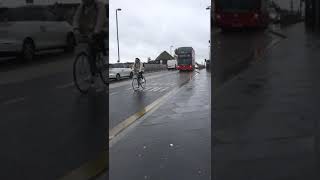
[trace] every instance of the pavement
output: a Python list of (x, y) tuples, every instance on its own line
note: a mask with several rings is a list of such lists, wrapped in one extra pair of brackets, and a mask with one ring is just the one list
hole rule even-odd
[(213, 93), (213, 105), (212, 133), (213, 179), (221, 180), (238, 179), (257, 179), (261, 180), (280, 179), (306, 179), (310, 180), (320, 179), (319, 171), (320, 153), (319, 148), (320, 142), (319, 129), (320, 83), (319, 79), (320, 75), (320, 55), (319, 51), (320, 45), (320, 36), (309, 32), (305, 29), (304, 24), (298, 24), (281, 30), (288, 37), (282, 40), (245, 70), (227, 82)]
[(174, 92), (156, 108), (152, 110), (136, 121), (129, 127), (123, 131), (109, 142), (109, 154), (110, 158), (109, 165), (109, 179), (118, 180), (128, 179), (132, 180), (149, 179), (160, 179), (173, 180), (180, 179), (189, 180), (200, 179), (210, 179), (211, 173), (211, 148), (210, 144), (211, 140), (210, 113), (210, 90), (211, 74), (202, 69), (199, 74), (195, 72), (189, 75), (189, 80), (179, 87), (173, 90)]

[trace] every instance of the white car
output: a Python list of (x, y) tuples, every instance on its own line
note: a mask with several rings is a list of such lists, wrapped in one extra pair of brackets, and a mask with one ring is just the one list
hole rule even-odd
[(126, 65), (119, 63), (115, 64), (109, 64), (109, 79), (114, 79), (119, 80), (125, 77), (132, 78), (133, 76), (133, 72), (131, 68), (127, 67), (124, 66)]
[(176, 69), (177, 64), (177, 60), (168, 60), (167, 63), (167, 69)]
[(47, 8), (43, 6), (36, 6), (33, 5), (29, 6), (25, 6), (13, 8), (9, 8), (0, 14), (0, 56), (12, 56), (21, 55), (23, 59), (28, 60), (32, 60), (36, 52), (43, 50), (62, 48), (66, 50), (72, 50), (75, 46), (75, 39), (72, 26), (65, 21), (59, 19)]

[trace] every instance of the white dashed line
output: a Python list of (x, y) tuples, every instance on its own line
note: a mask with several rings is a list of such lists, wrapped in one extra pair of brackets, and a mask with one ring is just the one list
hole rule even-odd
[(57, 86), (56, 88), (59, 89), (70, 88), (68, 87), (74, 86), (74, 83), (72, 82), (70, 83), (69, 83)]
[(160, 89), (162, 88), (160, 87), (156, 87), (151, 91), (155, 92), (159, 90)]
[(147, 90), (147, 91), (152, 89), (154, 87), (146, 87), (145, 90)]
[(152, 87), (149, 89), (145, 89), (148, 91), (154, 91), (152, 90), (156, 88)]
[(114, 93), (110, 93), (109, 96), (115, 95), (119, 93), (117, 92), (112, 92)]
[(11, 99), (2, 103), (5, 105), (8, 105), (13, 104), (24, 101), (26, 99), (23, 97), (19, 98), (17, 98)]
[(166, 87), (162, 89), (158, 92), (163, 92), (167, 90), (169, 87)]

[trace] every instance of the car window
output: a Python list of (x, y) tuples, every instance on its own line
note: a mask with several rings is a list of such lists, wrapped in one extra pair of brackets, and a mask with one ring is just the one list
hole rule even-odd
[(123, 64), (110, 64), (110, 66), (108, 67), (113, 68), (123, 68)]
[(130, 64), (124, 64), (124, 68), (130, 68)]
[(54, 19), (55, 17), (53, 14), (43, 8), (39, 7), (21, 7), (17, 8), (11, 8), (1, 14), (0, 19), (0, 20), (13, 21), (44, 21)]
[(58, 19), (58, 17), (48, 10), (45, 9), (43, 12), (43, 14), (45, 18), (46, 21), (57, 21)]

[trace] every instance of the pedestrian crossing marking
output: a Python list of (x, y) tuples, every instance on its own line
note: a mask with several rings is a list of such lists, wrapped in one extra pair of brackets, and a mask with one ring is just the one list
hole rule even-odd
[(156, 88), (154, 87), (153, 87), (148, 90), (148, 91), (152, 91)]
[(156, 87), (151, 91), (155, 92), (159, 90), (160, 89), (162, 88), (160, 87)]
[(164, 87), (166, 88), (162, 88), (159, 92), (163, 92), (167, 90), (168, 89), (170, 88), (168, 87)]
[(145, 88), (145, 90), (149, 90), (153, 88), (154, 87), (149, 87)]
[[(174, 86), (175, 85), (177, 84), (173, 82), (170, 83), (155, 83), (147, 84), (147, 86), (144, 90), (144, 91), (157, 92), (163, 92), (169, 89), (169, 88)], [(134, 88), (130, 87), (125, 90), (127, 91), (132, 91), (133, 89)]]

